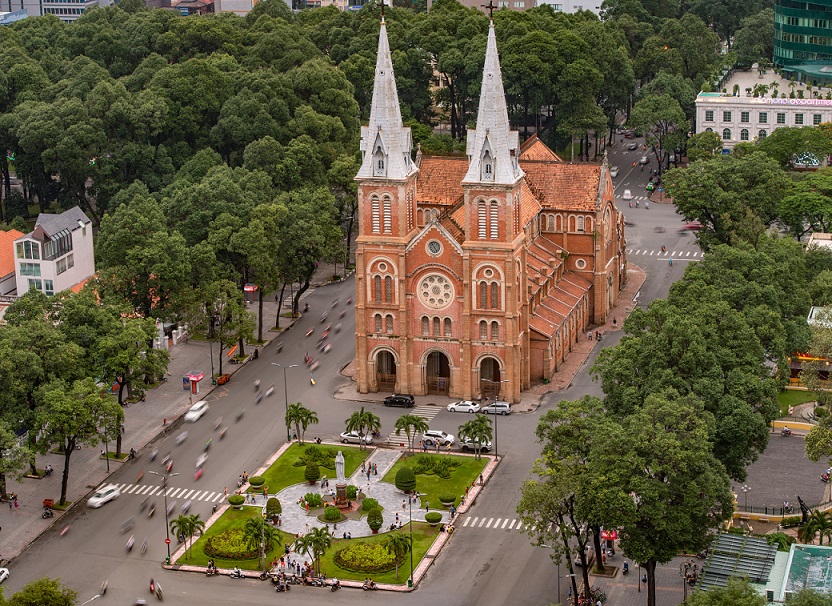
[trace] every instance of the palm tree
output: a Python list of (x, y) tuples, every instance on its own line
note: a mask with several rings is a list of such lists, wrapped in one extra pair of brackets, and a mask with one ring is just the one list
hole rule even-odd
[(819, 534), (819, 544), (822, 544), (824, 536), (828, 538), (832, 544), (832, 517), (829, 513), (814, 511), (810, 516), (807, 521), (800, 529), (800, 536), (802, 540), (810, 544), (814, 541), (815, 534)]
[(319, 575), (320, 573), (320, 564), (319, 560), (332, 545), (333, 536), (329, 531), (328, 527), (313, 527), (310, 532), (297, 539), (294, 544), (294, 548), (297, 553), (304, 553), (313, 557), (313, 565)]
[(493, 433), (492, 428), (492, 421), (485, 414), (477, 414), (475, 418), (458, 427), (458, 431), (461, 439), (464, 437), (473, 440), (477, 459), (481, 458), (481, 446), (487, 444), (492, 438)]
[(189, 557), (193, 541), (192, 540), (194, 535), (201, 535), (204, 531), (205, 527), (205, 523), (199, 514), (181, 515), (170, 522), (170, 526), (171, 532), (177, 536), (181, 534), (186, 540)]
[(391, 534), (385, 544), (387, 551), (394, 556), (396, 567), (396, 578), (399, 579), (399, 561), (411, 550), (411, 542), (410, 537), (400, 532)]
[[(374, 432), (380, 431), (381, 425), (379, 417), (368, 411), (362, 406), (360, 410), (353, 413), (346, 421), (346, 432), (357, 431), (359, 435), (364, 436)], [(361, 449), (366, 448), (366, 444), (362, 439), (359, 444)]]
[(317, 424), (319, 421), (317, 414), (313, 411), (304, 407), (301, 402), (290, 404), (287, 410), (285, 419), (287, 428), (294, 423), (295, 428), (295, 432), (298, 437), (300, 445), (304, 443), (304, 437), (306, 429), (312, 424)]
[(425, 419), (419, 416), (410, 414), (405, 414), (397, 419), (395, 423), (395, 430), (396, 435), (400, 435), (402, 431), (407, 435), (410, 450), (413, 451), (413, 440), (416, 434), (423, 433), (429, 429), (429, 425)]
[(271, 525), (267, 524), (263, 518), (259, 516), (247, 520), (243, 530), (243, 534), (249, 548), (258, 550), (258, 560), (265, 557), (265, 545), (272, 543), (279, 539), (275, 530)]

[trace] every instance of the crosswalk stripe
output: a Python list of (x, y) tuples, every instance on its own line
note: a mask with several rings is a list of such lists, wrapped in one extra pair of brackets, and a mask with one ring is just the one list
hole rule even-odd
[(490, 528), (493, 520), (493, 518), (489, 518), (487, 523), (485, 527), (486, 528)]
[(221, 493), (217, 493), (217, 495), (213, 500), (213, 502), (216, 502), (222, 498), (223, 498), (223, 494)]
[(507, 517), (503, 522), (501, 529), (505, 528), (506, 524), (510, 521), (509, 520)]
[(171, 494), (174, 490), (174, 488), (173, 487), (169, 487), (165, 490), (164, 495), (165, 496), (171, 496)]
[(516, 520), (511, 520), (511, 524), (510, 524), (508, 529), (510, 530), (514, 527)]
[(193, 490), (191, 490), (191, 491), (186, 494), (188, 495), (184, 495), (183, 498), (188, 499), (197, 491)]
[(138, 485), (133, 485), (126, 488), (123, 492), (126, 494), (131, 494), (141, 487)]
[(471, 518), (466, 518), (463, 523), (463, 527), (469, 526), (468, 525), (471, 520)]
[(202, 491), (197, 495), (193, 498), (200, 500), (209, 500), (205, 498), (208, 497), (213, 494), (211, 491)]
[(515, 529), (519, 531), (522, 530), (523, 526), (523, 525), (522, 521), (520, 521)]
[(479, 528), (483, 526), (483, 525), (486, 521), (486, 519), (484, 516), (479, 523), (477, 527)]

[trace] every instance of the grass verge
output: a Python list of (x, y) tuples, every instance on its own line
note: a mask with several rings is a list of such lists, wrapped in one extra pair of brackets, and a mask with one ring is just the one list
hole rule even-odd
[(811, 391), (799, 390), (785, 390), (776, 394), (781, 416), (787, 416), (789, 413), (789, 408), (797, 406), (804, 403), (817, 400), (817, 397), (815, 393)]
[[(261, 507), (244, 507), (240, 510), (229, 509), (207, 530), (205, 534), (194, 542), (189, 555), (187, 551), (175, 563), (182, 565), (207, 566), (209, 556), (204, 553), (204, 545), (208, 538), (229, 528), (242, 528), (247, 520), (261, 515)], [(280, 557), (284, 552), (284, 545), (295, 540), (294, 534), (276, 530), (279, 540), (274, 543), (271, 550), (266, 555), (266, 563), (271, 562), (276, 557)], [(215, 564), (220, 568), (231, 568), (237, 566), (245, 570), (260, 570), (258, 559), (246, 560), (235, 560), (215, 558)]]
[[(269, 487), (269, 493), (274, 494), (287, 487), (296, 484), (305, 482), (305, 466), (295, 466), (294, 464), (308, 446), (313, 445), (323, 452), (330, 451), (336, 456), (339, 449), (343, 454), (345, 462), (345, 477), (349, 477), (369, 455), (371, 451), (362, 451), (357, 447), (307, 444), (301, 445), (294, 442), (262, 475), (266, 480), (265, 484)], [(325, 475), (331, 479), (335, 477), (335, 471), (324, 467), (320, 467), (321, 476)], [(255, 492), (261, 492), (261, 488)], [(284, 508), (289, 504), (283, 504)]]
[(431, 474), (416, 474), (416, 488), (421, 497), (421, 505), (424, 506), (426, 502), (434, 509), (445, 509), (439, 500), (439, 495), (447, 493), (457, 495), (457, 499), (455, 504), (459, 505), (459, 497), (466, 494), (465, 489), (477, 480), (490, 459), (486, 456), (478, 460), (474, 457), (467, 457), (443, 454), (418, 454), (399, 459), (384, 477), (383, 481), (395, 484), (395, 475), (402, 466), (412, 466), (411, 459), (417, 456), (426, 456), (434, 458), (450, 458), (460, 464), (451, 472), (451, 477), (447, 479)]
[[(410, 574), (410, 554), (405, 556), (405, 560), (399, 568), (399, 576), (397, 580), (395, 570), (383, 573), (372, 574), (345, 570), (335, 563), (334, 556), (337, 551), (349, 545), (359, 542), (368, 543), (379, 542), (383, 543), (387, 541), (390, 533), (376, 535), (351, 539), (334, 539), (332, 546), (321, 559), (322, 570), (329, 578), (336, 577), (340, 580), (351, 580), (362, 581), (369, 577), (378, 583), (405, 584)], [(425, 523), (413, 523), (413, 564), (415, 569), (433, 543), (439, 532), (438, 527), (431, 527)], [(400, 532), (409, 533), (409, 527), (405, 525)]]

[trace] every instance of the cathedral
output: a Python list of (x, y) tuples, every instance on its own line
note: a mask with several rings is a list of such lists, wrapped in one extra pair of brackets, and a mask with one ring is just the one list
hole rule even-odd
[(462, 399), (494, 398), (516, 403), (532, 383), (549, 381), (590, 325), (604, 323), (617, 300), (626, 275), (624, 219), (614, 204), (613, 186), (606, 160), (600, 164), (567, 164), (535, 136), (521, 144), (518, 133), (510, 128), (493, 22), (489, 28), (476, 127), (467, 132), (466, 156), (432, 157), (414, 151), (410, 129), (403, 126), (385, 23), (382, 19), (369, 124), (361, 129), (362, 164), (357, 174), (359, 219), (356, 258), (356, 346), (359, 391), (446, 395)]

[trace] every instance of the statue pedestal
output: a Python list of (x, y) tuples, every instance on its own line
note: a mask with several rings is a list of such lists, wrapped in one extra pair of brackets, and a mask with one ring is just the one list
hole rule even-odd
[(347, 484), (336, 483), (336, 506), (339, 508), (346, 509), (348, 506), (348, 502), (346, 492)]

